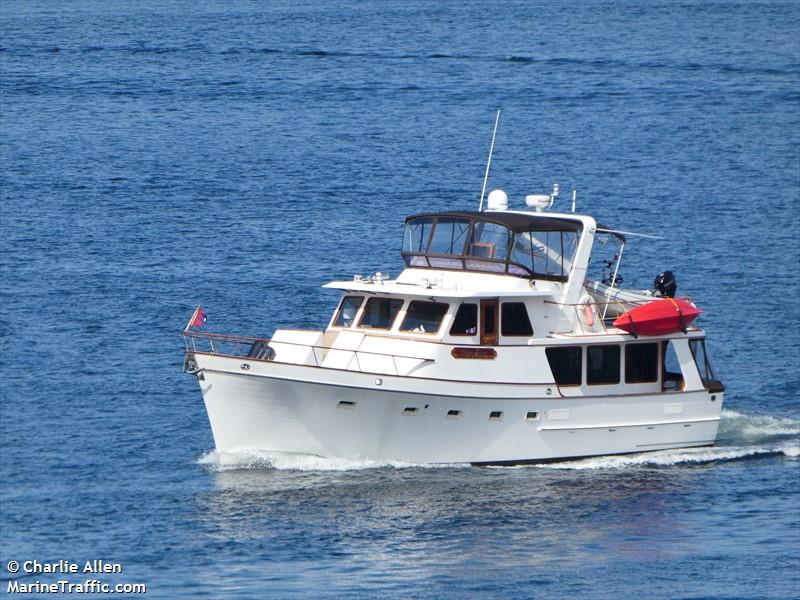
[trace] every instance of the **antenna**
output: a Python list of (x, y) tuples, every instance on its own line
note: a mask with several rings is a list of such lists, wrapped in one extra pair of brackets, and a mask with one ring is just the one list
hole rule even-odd
[(577, 193), (576, 188), (573, 188), (572, 193), (572, 199), (571, 212), (575, 214), (576, 208), (576, 197)]
[(496, 134), (499, 122), (500, 114), (500, 109), (497, 110), (495, 123), (490, 147), (482, 190), (480, 200), (479, 211), (482, 211), (483, 203), (487, 184), (492, 157)]

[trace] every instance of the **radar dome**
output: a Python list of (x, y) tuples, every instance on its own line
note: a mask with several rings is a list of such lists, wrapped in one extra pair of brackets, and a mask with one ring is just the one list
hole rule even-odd
[(508, 209), (508, 196), (502, 189), (495, 189), (488, 194), (487, 205), (489, 210), (503, 211)]

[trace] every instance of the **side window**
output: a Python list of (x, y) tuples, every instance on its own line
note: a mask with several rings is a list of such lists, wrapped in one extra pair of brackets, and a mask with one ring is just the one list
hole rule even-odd
[(351, 327), (355, 319), (357, 313), (363, 301), (363, 297), (359, 296), (345, 296), (340, 305), (339, 310), (335, 319), (333, 325), (337, 327)]
[(555, 380), (556, 384), (561, 385), (580, 385), (581, 381), (581, 347), (550, 347), (546, 349), (546, 355)]
[(700, 376), (703, 381), (718, 379), (709, 360), (706, 350), (704, 339), (694, 339), (689, 341), (689, 345), (696, 363)]
[(682, 389), (684, 381), (680, 364), (672, 342), (666, 341), (663, 344), (663, 350), (662, 354), (663, 358), (662, 367), (663, 374), (662, 379), (662, 389), (667, 390), (678, 390)]
[(417, 301), (412, 301), (409, 305), (404, 319), (400, 327), (401, 331), (420, 333), (435, 333), (439, 330), (442, 320), (448, 309), (448, 305), (444, 303)]
[(586, 381), (588, 385), (615, 384), (619, 383), (620, 379), (620, 346), (616, 345), (594, 345), (587, 347), (587, 352)]
[(658, 343), (638, 343), (625, 345), (625, 383), (641, 383), (656, 382), (658, 379)]
[(393, 323), (403, 303), (401, 299), (370, 298), (367, 302), (358, 327), (388, 330), (392, 328)]
[(449, 333), (452, 336), (473, 336), (477, 334), (478, 304), (467, 303), (459, 306)]
[(533, 331), (529, 318), (525, 303), (521, 302), (505, 302), (501, 304), (501, 335), (506, 336), (517, 336), (532, 337)]

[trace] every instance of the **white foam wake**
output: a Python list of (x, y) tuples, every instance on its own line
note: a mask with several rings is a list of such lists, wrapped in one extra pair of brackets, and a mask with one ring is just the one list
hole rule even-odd
[(341, 458), (334, 457), (328, 458), (313, 455), (303, 454), (274, 452), (247, 449), (228, 452), (220, 452), (214, 451), (206, 453), (197, 462), (206, 465), (217, 471), (223, 471), (253, 469), (268, 469), (302, 471), (351, 471), (381, 468), (456, 468), (465, 467), (470, 465), (457, 463), (449, 464), (425, 464), (395, 461), (377, 461), (365, 459)]
[(748, 415), (730, 410), (722, 410), (717, 445), (711, 448), (677, 449), (626, 455), (599, 457), (567, 462), (537, 465), (542, 468), (561, 469), (619, 469), (639, 465), (668, 466), (683, 464), (697, 464), (737, 460), (758, 456), (780, 455), (790, 458), (800, 457), (800, 421), (786, 418), (777, 418), (765, 415)]
[(620, 469), (635, 466), (649, 465), (654, 466), (671, 466), (683, 464), (698, 464), (737, 460), (762, 455), (782, 455), (793, 458), (800, 456), (800, 446), (795, 443), (772, 446), (732, 447), (722, 447), (668, 450), (627, 455), (600, 457), (560, 463), (537, 465), (542, 468), (575, 470), (592, 469)]
[(753, 441), (776, 436), (785, 436), (800, 435), (800, 420), (784, 418), (777, 418), (765, 415), (747, 415), (731, 410), (723, 410), (721, 417), (719, 435), (722, 440), (728, 437), (745, 441)]

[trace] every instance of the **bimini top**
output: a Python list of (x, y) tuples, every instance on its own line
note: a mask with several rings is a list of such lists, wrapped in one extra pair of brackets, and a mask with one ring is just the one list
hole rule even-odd
[(464, 211), (421, 214), (407, 217), (401, 255), (409, 267), (474, 271), (512, 275), (532, 279), (567, 281), (583, 227), (581, 220), (530, 213), (506, 212), (470, 212)]

